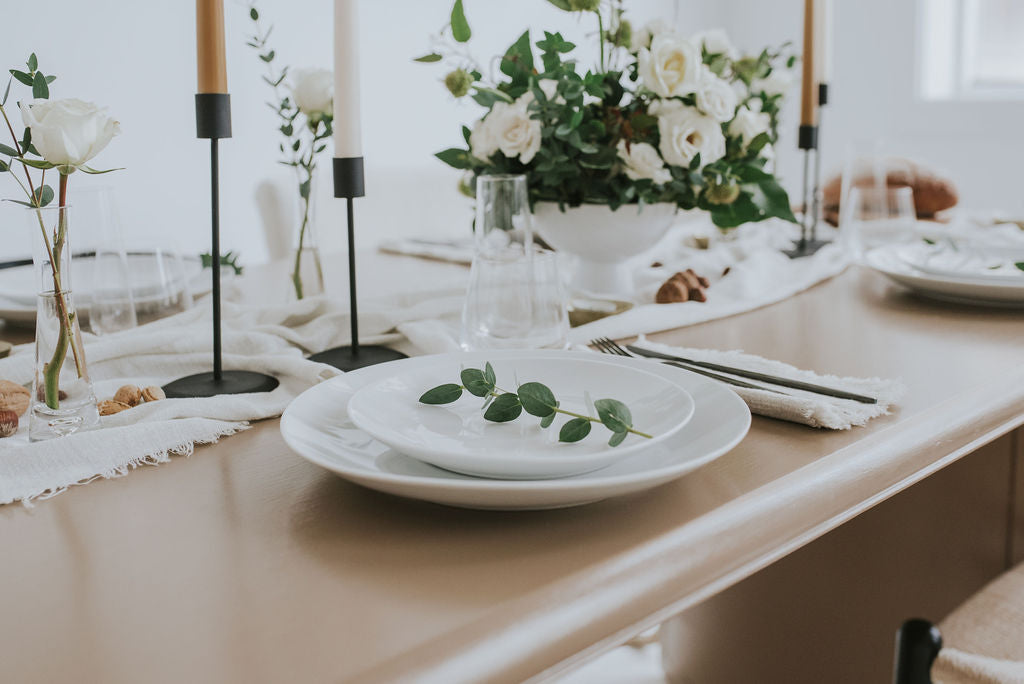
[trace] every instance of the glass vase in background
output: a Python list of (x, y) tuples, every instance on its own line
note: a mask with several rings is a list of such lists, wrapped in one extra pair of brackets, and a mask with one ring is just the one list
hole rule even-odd
[(565, 296), (555, 253), (537, 248), (533, 243), (532, 224), (525, 175), (480, 176), (476, 195), (475, 250), (462, 316), (462, 346), (468, 350), (505, 349), (565, 348), (568, 340), (568, 319)]
[[(94, 256), (76, 257), (74, 264), (77, 272), (88, 275), (88, 282), (83, 294), (83, 284), (79, 282), (79, 302), (83, 309), (87, 309), (88, 328), (93, 334), (104, 335), (136, 327), (138, 323), (134, 298), (132, 270), (122, 234), (119, 215), (113, 189), (109, 186), (93, 186), (74, 189), (72, 197), (75, 208), (76, 243)], [(86, 260), (85, 264), (78, 263), (78, 259)]]
[(880, 187), (873, 185), (851, 187), (840, 219), (840, 233), (842, 241), (855, 259), (862, 260), (868, 251), (886, 245), (912, 242), (916, 235), (916, 217), (912, 187)]
[(302, 167), (297, 167), (298, 183), (297, 217), (290, 273), (290, 299), (299, 300), (324, 293), (324, 282), (320, 254), (316, 237), (316, 217), (317, 175), (315, 166), (309, 175)]
[(36, 284), (38, 288), (36, 325), (35, 358), (29, 433), (31, 441), (40, 441), (70, 434), (97, 426), (99, 422), (97, 403), (88, 372), (77, 312), (75, 308), (71, 278), (71, 207), (51, 207), (27, 210), (28, 227), (34, 238), (33, 258)]

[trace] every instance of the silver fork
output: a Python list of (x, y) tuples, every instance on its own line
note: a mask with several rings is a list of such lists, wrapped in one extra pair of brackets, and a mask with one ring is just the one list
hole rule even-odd
[[(760, 390), (788, 396), (788, 394), (772, 388), (750, 383), (713, 372), (691, 365), (673, 361), (661, 361), (663, 363), (690, 371), (724, 383), (743, 388)], [(590, 345), (595, 347), (603, 353), (634, 358), (644, 358), (625, 349), (609, 338), (604, 337), (591, 340)]]

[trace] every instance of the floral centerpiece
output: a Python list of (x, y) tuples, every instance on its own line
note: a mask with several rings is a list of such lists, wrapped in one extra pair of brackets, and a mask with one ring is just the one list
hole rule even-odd
[(327, 147), (326, 140), (332, 136), (333, 106), (333, 76), (330, 70), (315, 68), (290, 70), (288, 66), (275, 68), (276, 52), (267, 44), (273, 26), (263, 27), (258, 9), (253, 3), (247, 7), (253, 24), (253, 34), (248, 37), (247, 45), (255, 50), (265, 67), (264, 81), (273, 91), (274, 101), (267, 104), (276, 112), (278, 129), (282, 137), (278, 147), (282, 157), (280, 164), (294, 168), (298, 175), (297, 188), (300, 201), (300, 212), (298, 234), (292, 271), (290, 278), (296, 299), (321, 293), (323, 289), (323, 279), (319, 254), (313, 237), (313, 183), (317, 166), (317, 158)]
[[(587, 225), (606, 223), (621, 232), (627, 219), (639, 219), (645, 206), (664, 229), (647, 231), (654, 241), (663, 234), (675, 210), (705, 210), (722, 230), (774, 217), (794, 221), (788, 196), (769, 169), (778, 132), (780, 106), (795, 58), (767, 48), (755, 56), (740, 56), (721, 30), (683, 36), (659, 20), (635, 30), (625, 15), (622, 0), (548, 0), (562, 10), (593, 18), (597, 31), (599, 62), (585, 71), (572, 56), (577, 46), (558, 33), (544, 32), (543, 39), (534, 41), (527, 30), (497, 59), (497, 74), (481, 67), (465, 48), (471, 34), (462, 0), (455, 1), (449, 24), (434, 39), (434, 50), (416, 61), (445, 63), (450, 69), (443, 82), (454, 97), (470, 97), (486, 110), (481, 118), (462, 129), (466, 146), (447, 149), (436, 154), (444, 163), (468, 173), (462, 187), (471, 193), (476, 175), (505, 173), (526, 174), (541, 233), (550, 243), (573, 252), (594, 248), (594, 229), (580, 228), (577, 235), (554, 234), (555, 213), (595, 204), (605, 209), (586, 212)], [(611, 259), (629, 255), (609, 239)], [(632, 209), (611, 218), (607, 213), (632, 204)]]
[[(36, 333), (37, 370), (35, 380), (31, 431), (33, 439), (68, 434), (98, 421), (95, 397), (89, 379), (70, 282), (69, 211), (67, 194), (70, 176), (77, 171), (90, 174), (105, 173), (87, 165), (120, 131), (119, 123), (97, 105), (77, 99), (50, 99), (50, 86), (57, 77), (41, 72), (36, 54), (32, 54), (26, 62), (26, 69), (10, 69), (11, 78), (0, 100), (0, 115), (10, 136), (11, 145), (0, 144), (0, 173), (7, 173), (24, 193), (24, 199), (9, 200), (28, 208), (34, 233), (38, 228), (35, 262), (40, 288)], [(31, 98), (18, 102), (24, 128), (19, 136), (8, 112), (8, 103), (14, 81), (31, 89)], [(46, 181), (49, 170), (57, 174), (57, 191)], [(70, 354), (74, 371), (68, 374), (65, 365)]]

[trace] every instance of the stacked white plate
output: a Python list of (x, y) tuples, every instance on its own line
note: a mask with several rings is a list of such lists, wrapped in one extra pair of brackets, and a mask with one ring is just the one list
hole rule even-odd
[(871, 251), (865, 256), (867, 265), (884, 274), (891, 279), (928, 297), (960, 303), (988, 306), (1024, 308), (1024, 272), (1016, 264), (1024, 262), (1024, 247), (1013, 245), (973, 245), (948, 241), (933, 243), (924, 242), (916, 244), (882, 246)]
[[(640, 360), (566, 351), (452, 353), (412, 358), (356, 370), (311, 388), (294, 400), (282, 416), (281, 431), (286, 443), (304, 458), (363, 486), (397, 495), (463, 507), (495, 509), (528, 509), (573, 506), (647, 489), (676, 478), (726, 453), (744, 437), (750, 425), (750, 411), (740, 398), (720, 384), (680, 369)], [(462, 368), (483, 368), (486, 362), (493, 364), (498, 387), (510, 389), (534, 380), (548, 385), (564, 409), (592, 415), (591, 399), (614, 398), (630, 407), (634, 429), (651, 434), (651, 440), (631, 433), (618, 447), (607, 444), (612, 433), (598, 422), (587, 437), (576, 443), (558, 443), (558, 428), (572, 416), (562, 416), (545, 430), (538, 418), (525, 413), (507, 424), (483, 420), (481, 398), (467, 394), (447, 405), (428, 405), (418, 402), (424, 391), (441, 384), (458, 383)]]

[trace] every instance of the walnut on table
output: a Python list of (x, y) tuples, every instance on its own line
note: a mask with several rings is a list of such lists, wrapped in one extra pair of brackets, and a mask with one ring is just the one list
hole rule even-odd
[(707, 278), (699, 275), (691, 269), (676, 273), (667, 280), (658, 290), (654, 301), (659, 304), (691, 301), (706, 302), (706, 290), (710, 284)]

